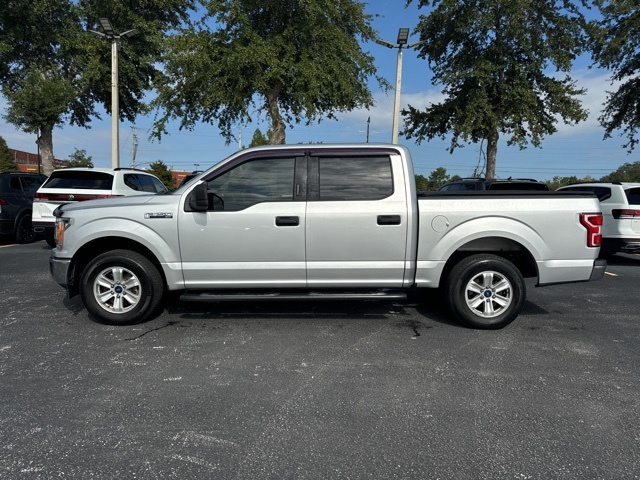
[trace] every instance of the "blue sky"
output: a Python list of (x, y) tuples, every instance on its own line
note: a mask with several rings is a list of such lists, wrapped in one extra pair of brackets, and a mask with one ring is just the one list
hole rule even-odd
[[(589, 68), (590, 58), (581, 58), (574, 66), (572, 77), (589, 92), (581, 99), (589, 112), (589, 119), (575, 126), (558, 125), (558, 132), (544, 140), (541, 148), (530, 147), (524, 150), (507, 146), (504, 140), (499, 145), (496, 175), (501, 178), (522, 177), (544, 180), (557, 176), (600, 177), (616, 169), (624, 163), (638, 161), (638, 151), (628, 155), (623, 147), (624, 139), (617, 136), (603, 141), (604, 132), (597, 120), (606, 97), (606, 91), (615, 89), (609, 83), (610, 72)], [(226, 145), (216, 126), (203, 124), (191, 131), (180, 131), (177, 126), (169, 126), (169, 134), (160, 142), (148, 139), (153, 120), (153, 115), (137, 118), (135, 124), (122, 122), (120, 128), (120, 154), (122, 167), (131, 165), (132, 127), (136, 127), (139, 143), (135, 164), (141, 168), (159, 159), (175, 170), (206, 169), (237, 150), (238, 142)], [(308, 126), (303, 124), (287, 129), (287, 143), (313, 142), (334, 143), (365, 142), (367, 119), (371, 117), (370, 142), (391, 142), (393, 90), (385, 94), (372, 82), (376, 106), (369, 110), (359, 110), (339, 115), (337, 121), (327, 120)], [(402, 137), (399, 142), (411, 148), (416, 173), (427, 176), (438, 167), (444, 167), (450, 175), (471, 176), (482, 163), (479, 145), (470, 144), (449, 154), (449, 142), (440, 140), (424, 141), (419, 145)], [(53, 138), (55, 158), (66, 159), (76, 148), (86, 150), (96, 167), (111, 167), (111, 117), (104, 113), (101, 120), (93, 120), (91, 130), (66, 126), (54, 129)], [(402, 106), (411, 105), (424, 108), (431, 102), (441, 99), (441, 86), (432, 86), (427, 62), (418, 58), (414, 51), (406, 50), (403, 57)], [(381, 38), (395, 43), (399, 27), (409, 27), (412, 31), (417, 26), (420, 13), (415, 3), (404, 9), (404, 0), (370, 0), (366, 11), (379, 14), (373, 23)], [(395, 81), (397, 51), (371, 43), (363, 46), (375, 57), (379, 73), (393, 85)], [(0, 118), (0, 134), (12, 148), (36, 153), (35, 135), (20, 132)], [(268, 124), (257, 116), (252, 124), (237, 127), (236, 132), (242, 131), (243, 145), (248, 145), (256, 128), (266, 132)], [(0, 97), (0, 111), (4, 113), (6, 101)], [(418, 41), (418, 36), (412, 35), (408, 41)]]

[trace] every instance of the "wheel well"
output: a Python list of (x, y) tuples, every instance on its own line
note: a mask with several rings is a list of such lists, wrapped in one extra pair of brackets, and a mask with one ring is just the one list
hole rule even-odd
[(514, 264), (525, 278), (538, 277), (538, 272), (536, 263), (530, 252), (521, 244), (513, 240), (500, 237), (489, 237), (472, 241), (459, 248), (448, 260), (445, 265), (442, 276), (443, 279), (447, 277), (451, 269), (464, 258), (477, 254), (491, 254), (502, 257)]
[(78, 295), (82, 273), (88, 264), (96, 257), (108, 251), (119, 249), (124, 249), (136, 252), (144, 256), (154, 264), (160, 273), (166, 285), (166, 279), (163, 270), (157, 258), (148, 248), (141, 244), (132, 240), (121, 237), (105, 237), (90, 242), (81, 247), (75, 255), (70, 266), (71, 271), (69, 287), (70, 296)]

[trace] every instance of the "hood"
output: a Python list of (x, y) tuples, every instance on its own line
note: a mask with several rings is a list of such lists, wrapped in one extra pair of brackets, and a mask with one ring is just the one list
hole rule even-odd
[(61, 214), (88, 209), (123, 208), (135, 207), (146, 204), (155, 205), (165, 205), (174, 203), (175, 200), (171, 194), (161, 195), (153, 194), (129, 196), (104, 199), (91, 200), (60, 205), (53, 214), (57, 216)]

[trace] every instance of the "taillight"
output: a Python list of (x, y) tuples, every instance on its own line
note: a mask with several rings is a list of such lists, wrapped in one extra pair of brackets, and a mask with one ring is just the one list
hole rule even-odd
[(632, 219), (636, 218), (640, 219), (640, 210), (624, 209), (612, 209), (612, 215), (614, 219)]
[(0, 205), (8, 205), (8, 203), (4, 198), (0, 197)]
[(587, 230), (587, 247), (600, 247), (602, 238), (601, 227), (603, 224), (603, 216), (601, 212), (599, 213), (586, 213), (580, 214), (580, 222)]
[(34, 196), (34, 200), (42, 202), (70, 202), (85, 201), (90, 200), (112, 198), (119, 195), (103, 194), (66, 194), (36, 193)]

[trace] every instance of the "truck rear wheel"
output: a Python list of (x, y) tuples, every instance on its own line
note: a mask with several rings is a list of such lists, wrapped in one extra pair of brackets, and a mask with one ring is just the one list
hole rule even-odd
[(127, 250), (113, 250), (98, 256), (85, 268), (82, 277), (80, 291), (83, 302), (89, 313), (98, 320), (104, 323), (114, 325), (126, 325), (141, 322), (157, 310), (161, 303), (164, 290), (164, 285), (162, 277), (155, 265), (145, 257), (135, 252)]
[(516, 267), (509, 261), (499, 256), (487, 254), (469, 256), (454, 266), (449, 274), (445, 285), (447, 302), (450, 310), (466, 326), (479, 329), (499, 329), (509, 324), (518, 316), (526, 296), (526, 289), (522, 275)]

